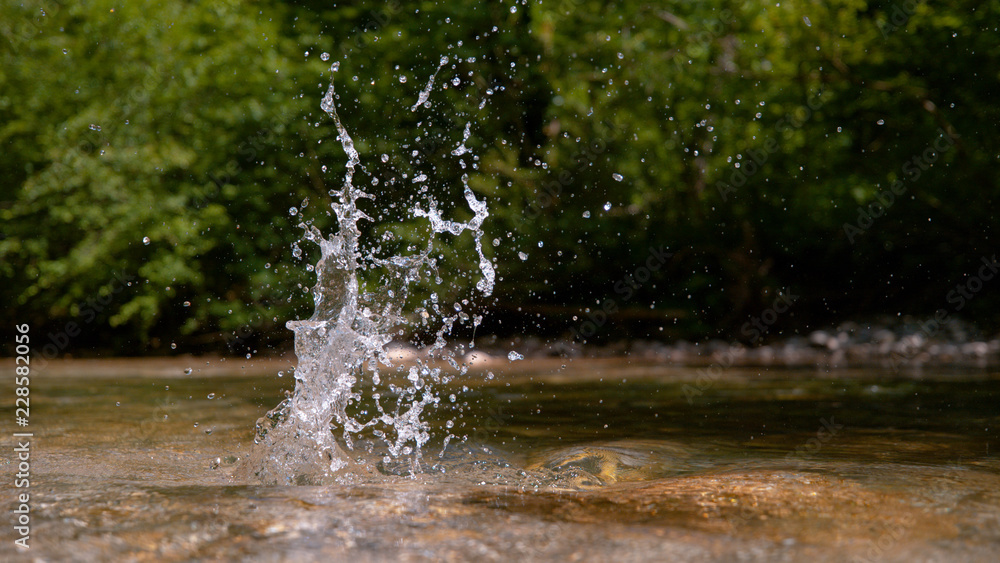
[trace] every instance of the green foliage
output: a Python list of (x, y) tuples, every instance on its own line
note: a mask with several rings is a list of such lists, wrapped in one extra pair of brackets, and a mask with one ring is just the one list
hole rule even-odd
[[(516, 330), (518, 314), (545, 311), (554, 331), (569, 331), (573, 313), (612, 298), (622, 308), (614, 323), (640, 316), (673, 335), (724, 334), (764, 308), (776, 290), (789, 285), (805, 295), (785, 322), (804, 324), (879, 313), (926, 313), (947, 306), (945, 293), (993, 249), (998, 110), (993, 93), (1000, 70), (996, 34), (1000, 2), (796, 2), (607, 3), (587, 0), (518, 4), (359, 2), (163, 2), (151, 7), (103, 1), (72, 3), (51, 1), (0, 6), (0, 269), (6, 321), (56, 328), (81, 315), (91, 297), (106, 294), (115, 274), (134, 278), (94, 320), (87, 342), (131, 353), (175, 341), (198, 346), (251, 325), (254, 334), (283, 334), (283, 321), (308, 312), (306, 264), (290, 257), (301, 215), (327, 231), (336, 227), (326, 210), (346, 158), (319, 103), (335, 60), (339, 109), (361, 153), (364, 168), (356, 179), (377, 197), (364, 205), (375, 221), (366, 226), (378, 250), (389, 254), (418, 244), (427, 228), (410, 217), (415, 174), (428, 173), (426, 189), (452, 217), (467, 218), (461, 177), (492, 205), (487, 237), (501, 277), (492, 316)], [(616, 285), (663, 245), (676, 254), (625, 300)], [(468, 236), (440, 248), (443, 274), (475, 268)], [(898, 180), (906, 190), (860, 233), (844, 232)], [(953, 141), (917, 179), (905, 166), (941, 137)], [(452, 154), (468, 123), (477, 160), (461, 164)], [(409, 110), (445, 55), (429, 107)], [(963, 313), (986, 319), (997, 302), (983, 294)], [(475, 281), (462, 278), (455, 288), (429, 283), (447, 301)]]
[[(297, 38), (283, 35), (280, 26), (247, 7), (221, 2), (197, 7), (176, 1), (152, 12), (132, 3), (94, 2), (69, 4), (49, 10), (37, 35), (4, 53), (3, 122), (0, 140), (9, 149), (3, 162), (4, 177), (17, 179), (3, 194), (4, 237), (0, 244), (4, 277), (14, 280), (12, 299), (24, 320), (41, 323), (77, 314), (81, 304), (107, 284), (113, 272), (126, 272), (137, 281), (106, 310), (100, 324), (126, 328), (135, 336), (133, 350), (156, 332), (166, 336), (233, 328), (270, 314), (271, 303), (282, 296), (283, 275), (269, 274), (262, 264), (282, 261), (292, 230), (280, 212), (300, 189), (287, 179), (303, 174), (296, 158), (306, 101), (293, 97), (294, 74), (305, 70), (297, 58)], [(25, 14), (7, 13), (5, 19)]]

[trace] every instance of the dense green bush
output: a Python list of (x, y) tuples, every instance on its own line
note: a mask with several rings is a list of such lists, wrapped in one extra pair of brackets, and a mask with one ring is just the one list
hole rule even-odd
[[(429, 192), (456, 216), (463, 216), (461, 173), (492, 204), (488, 232), (501, 281), (491, 302), (491, 332), (534, 330), (569, 335), (589, 307), (616, 306), (596, 339), (622, 336), (738, 336), (735, 329), (788, 286), (803, 296), (779, 326), (798, 328), (855, 317), (951, 309), (945, 295), (994, 254), (998, 107), (993, 96), (1000, 70), (1000, 3), (838, 2), (649, 3), (564, 0), (527, 5), (401, 2), (162, 2), (153, 7), (102, 1), (74, 3), (53, 0), (0, 6), (0, 273), (5, 335), (17, 321), (57, 334), (70, 321), (87, 327), (65, 352), (94, 346), (132, 353), (180, 344), (181, 349), (262, 345), (261, 338), (284, 337), (283, 321), (308, 312), (306, 263), (291, 256), (301, 216), (327, 230), (336, 228), (325, 210), (346, 160), (320, 102), (333, 60), (342, 62), (337, 77), (340, 111), (363, 156), (360, 184), (382, 178), (369, 209), (381, 230), (391, 225), (399, 248), (419, 238), (423, 229), (406, 214), (413, 188), (401, 175), (430, 172)], [(959, 314), (993, 326), (994, 291), (982, 291)], [(673, 256), (640, 284), (620, 285), (650, 258), (651, 249), (668, 248)], [(449, 272), (474, 263), (468, 239), (442, 251)], [(465, 170), (452, 154), (468, 122), (477, 162)], [(409, 111), (444, 55), (450, 59), (438, 73), (430, 107)]]

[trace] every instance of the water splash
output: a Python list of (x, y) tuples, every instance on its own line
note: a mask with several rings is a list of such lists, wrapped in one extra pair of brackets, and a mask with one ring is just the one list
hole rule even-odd
[[(470, 318), (457, 307), (455, 315), (440, 313), (435, 293), (415, 311), (405, 311), (414, 284), (426, 279), (437, 279), (437, 261), (433, 254), (436, 234), (447, 233), (457, 236), (467, 231), (473, 234), (481, 277), (475, 285), (484, 296), (491, 295), (495, 281), (495, 268), (482, 249), (482, 224), (489, 215), (486, 200), (478, 200), (468, 184), (468, 174), (462, 176), (465, 199), (474, 216), (465, 222), (446, 219), (430, 196), (425, 206), (415, 205), (411, 215), (428, 219), (430, 230), (424, 249), (416, 254), (379, 257), (372, 251), (363, 251), (361, 222), (373, 220), (358, 207), (359, 200), (376, 198), (353, 185), (361, 157), (337, 111), (333, 78), (339, 69), (339, 62), (331, 66), (331, 83), (320, 105), (336, 125), (337, 137), (348, 157), (341, 189), (331, 191), (339, 232), (326, 237), (314, 226), (304, 222), (305, 239), (319, 246), (321, 255), (315, 267), (317, 279), (313, 289), (314, 311), (310, 319), (287, 322), (287, 327), (294, 332), (298, 367), (294, 370), (295, 388), (292, 395), (258, 421), (253, 450), (235, 474), (236, 479), (253, 479), (274, 484), (320, 484), (338, 476), (371, 472), (373, 466), (355, 451), (355, 437), (366, 429), (383, 443), (386, 463), (396, 463), (395, 457), (409, 456), (409, 472), (420, 471), (421, 448), (431, 439), (429, 429), (421, 416), (427, 408), (440, 402), (433, 385), (450, 381), (450, 377), (432, 362), (442, 360), (462, 374), (467, 368), (458, 365), (444, 338), (455, 324)], [(440, 326), (424, 360), (406, 368), (394, 365), (385, 348), (406, 321), (407, 313), (421, 313), (426, 325), (429, 311), (436, 311)], [(357, 389), (360, 379), (370, 373), (375, 412), (366, 412), (367, 418), (349, 413), (349, 407), (364, 399)], [(435, 78), (449, 59), (444, 56), (411, 110), (415, 110), (429, 100)], [(406, 386), (381, 385), (384, 371), (393, 368), (406, 371)], [(378, 272), (377, 290), (364, 290), (361, 273)], [(460, 147), (453, 154), (466, 155), (471, 123), (466, 125)], [(387, 406), (395, 399), (395, 409)]]
[(449, 58), (443, 55), (440, 59), (439, 64), (436, 70), (429, 79), (424, 89), (420, 93), (417, 101), (411, 108), (411, 112), (415, 112), (419, 107), (423, 105), (429, 100), (430, 94), (433, 88), (435, 80), (442, 67), (449, 62)]

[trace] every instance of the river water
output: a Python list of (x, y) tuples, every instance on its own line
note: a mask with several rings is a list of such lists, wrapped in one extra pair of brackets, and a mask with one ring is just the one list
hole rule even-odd
[[(369, 460), (368, 468), (325, 486), (265, 486), (233, 479), (241, 458), (251, 450), (254, 422), (295, 385), (290, 376), (216, 363), (185, 375), (179, 362), (142, 370), (139, 364), (102, 363), (79, 372), (53, 369), (32, 379), (31, 551), (18, 552), (9, 540), (0, 547), (0, 556), (44, 560), (349, 560), (812, 561), (994, 561), (1000, 549), (1000, 378), (996, 372), (942, 369), (899, 375), (880, 371), (728, 369), (707, 381), (694, 370), (616, 360), (528, 360), (490, 366), (491, 380), (475, 368), (439, 388), (443, 405), (424, 414), (434, 437), (424, 448), (422, 472), (414, 475), (411, 465), (366, 452), (363, 439), (349, 455)], [(5, 447), (0, 462), (13, 475), (13, 450)], [(3, 487), (4, 506), (15, 506), (14, 487)], [(456, 436), (445, 448), (440, 438), (449, 433)], [(4, 417), (13, 418), (13, 406), (4, 405)]]

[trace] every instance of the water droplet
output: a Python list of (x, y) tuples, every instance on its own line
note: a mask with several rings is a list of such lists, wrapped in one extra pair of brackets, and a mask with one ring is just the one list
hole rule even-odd
[(585, 211), (582, 213), (582, 217), (585, 218), (590, 218), (591, 216), (591, 215), (590, 211)]
[(215, 393), (210, 393), (207, 395), (207, 399), (212, 400), (216, 397)]
[(193, 373), (193, 369), (189, 367), (184, 369), (184, 374), (186, 375), (190, 375)]
[(401, 83), (405, 83), (407, 82), (407, 78), (405, 75), (401, 75), (399, 78), (399, 82)]
[(119, 407), (120, 407), (120, 402), (116, 402), (116, 406)]
[(811, 27), (811, 22), (807, 16), (803, 16), (803, 20), (807, 27)]
[(150, 244), (150, 239), (147, 235), (146, 237), (143, 237), (142, 241), (144, 245), (146, 245)]
[(878, 119), (876, 123), (881, 126), (882, 125), (884, 125), (884, 119)]
[(508, 355), (508, 359), (511, 361), (515, 361), (520, 360), (524, 358), (524, 356), (515, 351), (510, 351)]
[(90, 124), (89, 127), (92, 130), (97, 131), (101, 131), (101, 126), (94, 124)]
[(387, 163), (389, 160), (389, 155), (387, 154), (382, 154), (381, 156), (381, 160), (383, 163)]
[(619, 182), (623, 181), (623, 177), (622, 175), (618, 173), (615, 173), (611, 175), (615, 180)]
[(298, 209), (295, 207), (291, 207), (290, 206), (289, 211), (290, 216), (294, 216), (298, 214)]
[(175, 342), (172, 342), (170, 346), (172, 350), (177, 348), (177, 346)]
[(189, 307), (191, 306), (191, 302), (189, 301), (184, 301), (183, 304), (184, 307)]
[(193, 427), (197, 428), (199, 426), (199, 422), (195, 422), (193, 425)]
[(330, 57), (329, 53), (325, 52), (322, 52), (320, 56), (321, 60), (325, 62), (326, 61), (328, 61)]
[(523, 252), (518, 252), (518, 257), (523, 261), (527, 260), (528, 256), (527, 254), (522, 251)]
[(609, 211), (612, 207), (612, 205), (610, 202), (606, 202), (603, 208), (604, 208), (605, 211)]

